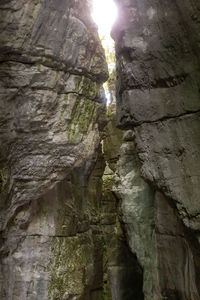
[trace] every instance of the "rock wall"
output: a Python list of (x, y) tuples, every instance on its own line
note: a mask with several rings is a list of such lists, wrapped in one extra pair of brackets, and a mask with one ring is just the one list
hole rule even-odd
[(143, 270), (143, 284), (144, 300), (173, 299), (200, 299), (200, 293), (200, 263), (200, 247), (199, 242), (200, 218), (199, 193), (200, 179), (199, 173), (200, 157), (200, 73), (199, 54), (200, 6), (199, 1), (186, 0), (182, 1), (156, 1), (116, 0), (119, 7), (119, 17), (112, 33), (116, 43), (117, 79), (117, 126), (124, 130), (134, 130), (135, 137), (127, 140), (122, 144), (117, 173), (119, 177), (114, 189), (121, 200), (122, 221), (125, 225), (125, 229), (130, 249), (136, 256)]
[(0, 204), (1, 212), (0, 223), (1, 229), (0, 300), (64, 299), (101, 299), (103, 284), (102, 258), (103, 260), (100, 221), (101, 185), (104, 163), (95, 163), (101, 158), (100, 149), (101, 133), (105, 123), (105, 101), (102, 84), (108, 77), (104, 53), (97, 33), (97, 29), (91, 19), (87, 1), (43, 0), (13, 0), (0, 2), (0, 95)]
[[(116, 87), (117, 105), (116, 123), (120, 130), (115, 126), (115, 102), (107, 112), (107, 126), (105, 118), (105, 101), (102, 84), (108, 77), (104, 53), (95, 26), (90, 17), (89, 1), (83, 0), (7, 0), (0, 2), (0, 142), (0, 226), (1, 230), (0, 267), (0, 299), (5, 300), (155, 300), (167, 299), (174, 300), (200, 300), (200, 206), (199, 202), (200, 124), (200, 66), (199, 62), (200, 32), (200, 5), (197, 0), (142, 0), (116, 0), (119, 7), (119, 17), (112, 34), (116, 43), (117, 79)], [(103, 154), (100, 146), (103, 138)]]

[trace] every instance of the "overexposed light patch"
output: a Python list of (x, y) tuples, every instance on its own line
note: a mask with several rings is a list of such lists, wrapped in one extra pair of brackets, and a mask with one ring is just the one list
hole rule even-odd
[[(115, 5), (114, 0), (91, 0), (92, 4), (92, 17), (94, 21), (97, 25), (100, 39), (105, 50), (106, 60), (107, 60), (109, 73), (112, 74), (112, 73), (115, 68), (115, 51), (114, 42), (110, 35), (111, 29), (117, 18), (118, 13), (116, 3)], [(104, 87), (105, 93), (107, 100), (107, 105), (109, 105), (111, 100), (111, 96), (109, 91), (108, 88), (108, 84), (104, 82)]]
[(99, 32), (99, 35), (102, 40), (103, 46), (105, 47), (113, 44), (113, 42), (110, 36), (110, 32), (115, 21), (116, 21), (117, 15), (117, 8), (113, 0), (92, 0), (92, 17), (95, 23), (97, 24)]

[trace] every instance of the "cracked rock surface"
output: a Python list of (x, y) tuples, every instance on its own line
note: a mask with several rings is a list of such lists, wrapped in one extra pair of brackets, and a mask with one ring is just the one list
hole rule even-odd
[[(200, 208), (199, 204), (200, 192), (200, 176), (199, 172), (200, 160), (200, 79), (199, 32), (200, 6), (199, 1), (186, 0), (182, 1), (156, 1), (116, 0), (119, 7), (119, 17), (112, 33), (116, 43), (117, 79), (117, 125), (122, 129), (134, 130), (135, 136), (134, 147), (129, 141), (129, 146), (123, 146), (118, 165), (119, 182), (117, 189), (121, 202), (123, 219), (128, 237), (129, 244), (133, 253), (135, 253), (143, 269), (144, 275), (143, 290), (145, 299), (200, 299), (199, 282), (199, 252)], [(153, 194), (150, 202), (151, 192), (145, 194), (143, 190), (147, 183)], [(141, 177), (145, 180), (140, 189)], [(133, 165), (129, 166), (132, 159)], [(144, 231), (145, 225), (149, 224)]]
[(98, 155), (102, 129), (105, 123), (105, 100), (102, 84), (108, 77), (104, 51), (99, 40), (96, 27), (91, 19), (87, 1), (23, 0), (0, 2), (0, 146), (0, 223), (1, 233), (0, 300), (77, 299), (100, 299), (102, 290), (101, 249), (98, 209), (100, 203), (101, 175), (104, 164), (92, 175)]
[(115, 101), (107, 111), (107, 122), (105, 118), (105, 98), (102, 86), (108, 75), (104, 53), (95, 26), (90, 17), (89, 0), (0, 0), (0, 300), (179, 300), (200, 300), (200, 176), (199, 172), (200, 158), (200, 0), (115, 0), (119, 7), (119, 16), (112, 33), (116, 46), (117, 81), (116, 86), (117, 107), (115, 117)]

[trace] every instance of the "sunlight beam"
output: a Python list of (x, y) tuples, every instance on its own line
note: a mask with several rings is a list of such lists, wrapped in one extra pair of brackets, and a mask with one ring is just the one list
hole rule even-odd
[[(114, 2), (114, 0), (92, 0), (92, 17), (95, 23), (97, 24), (98, 28), (99, 36), (102, 42), (102, 46), (104, 47), (105, 51), (106, 58), (108, 66), (110, 76), (113, 72), (115, 68), (115, 58), (114, 60), (115, 55), (114, 42), (110, 35), (111, 29), (117, 18), (118, 12), (117, 8)], [(109, 105), (111, 100), (111, 96), (108, 85), (108, 81), (103, 85), (104, 87), (105, 93), (107, 100), (107, 106)]]
[(111, 30), (113, 25), (116, 20), (117, 16), (117, 8), (113, 0), (93, 0), (92, 3), (92, 17), (95, 23), (97, 24), (99, 32), (100, 38), (105, 38), (103, 39), (107, 40), (106, 44), (111, 44), (113, 43), (111, 38), (110, 35)]

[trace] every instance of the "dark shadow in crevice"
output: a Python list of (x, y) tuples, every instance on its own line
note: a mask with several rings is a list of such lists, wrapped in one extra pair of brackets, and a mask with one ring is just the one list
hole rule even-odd
[(111, 280), (111, 286), (112, 296), (113, 300), (144, 300), (143, 289), (143, 270), (140, 265), (136, 257), (130, 250), (126, 242), (126, 240), (122, 240), (120, 246), (120, 254), (118, 257), (118, 266), (111, 266), (109, 269), (109, 273)]

